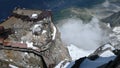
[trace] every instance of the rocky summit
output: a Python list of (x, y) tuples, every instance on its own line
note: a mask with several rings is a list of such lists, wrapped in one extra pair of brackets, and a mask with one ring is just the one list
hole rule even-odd
[(51, 11), (47, 11), (35, 10), (27, 9), (15, 8), (10, 16), (0, 24), (0, 67), (3, 68), (52, 68), (56, 65), (62, 60), (68, 59), (66, 60), (71, 60), (67, 49), (62, 42), (60, 37), (60, 33), (57, 28), (53, 23), (52, 19), (52, 15)]

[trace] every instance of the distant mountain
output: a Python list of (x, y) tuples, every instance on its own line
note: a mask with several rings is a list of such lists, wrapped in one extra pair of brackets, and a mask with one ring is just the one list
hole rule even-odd
[(114, 13), (108, 17), (104, 18), (104, 19), (101, 20), (106, 23), (110, 23), (110, 25), (111, 27), (120, 26), (120, 11), (115, 13)]
[(109, 0), (109, 2), (114, 3), (120, 3), (120, 0)]
[(0, 15), (0, 21), (2, 21), (8, 17), (11, 13), (14, 8), (17, 7), (25, 8), (34, 9), (40, 9), (44, 10), (49, 9), (53, 11), (54, 13), (61, 10), (72, 7), (82, 7), (83, 9), (83, 7), (87, 8), (88, 7), (92, 7), (94, 5), (99, 4), (104, 2), (104, 0), (96, 0), (98, 1), (94, 0), (30, 0), (32, 1), (26, 0), (0, 0), (0, 10), (1, 8)]

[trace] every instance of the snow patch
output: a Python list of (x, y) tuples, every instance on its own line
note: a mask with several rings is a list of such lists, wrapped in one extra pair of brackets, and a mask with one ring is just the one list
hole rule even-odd
[(35, 24), (33, 28), (32, 29), (33, 34), (35, 32), (39, 32), (43, 29), (40, 28), (42, 28), (42, 24)]
[(67, 62), (67, 59), (66, 59), (62, 61), (57, 65), (56, 64), (55, 68), (67, 68), (67, 66), (71, 63), (69, 62), (65, 63), (65, 65), (63, 65), (66, 60)]
[(120, 27), (115, 27), (113, 30), (114, 32), (119, 33), (120, 33)]
[(53, 24), (53, 32), (52, 36), (53, 34), (52, 40), (55, 40), (55, 38), (57, 30), (55, 26)]
[(87, 50), (89, 51), (82, 49), (81, 49), (77, 47), (76, 46), (71, 44), (70, 46), (67, 46), (69, 53), (72, 59), (72, 60), (76, 60), (82, 57), (83, 57), (87, 56), (93, 52), (92, 50)]
[(99, 56), (103, 57), (106, 57), (115, 56), (115, 54), (109, 50), (104, 52)]
[(111, 28), (110, 23), (107, 23), (107, 27), (110, 28)]
[(43, 34), (47, 32), (46, 30), (43, 30), (42, 33)]
[(28, 53), (26, 52), (23, 54), (28, 55)]
[(14, 60), (10, 59), (11, 62)]
[(9, 67), (14, 68), (20, 68), (18, 67), (17, 67), (11, 64), (9, 64)]
[(38, 49), (38, 48), (33, 46), (33, 42), (30, 42), (26, 41), (27, 47), (29, 48)]
[(36, 19), (38, 18), (38, 14), (32, 14), (31, 18)]
[(103, 50), (107, 48), (111, 48), (111, 50), (115, 50), (115, 49), (112, 45), (108, 44), (106, 44), (103, 48)]

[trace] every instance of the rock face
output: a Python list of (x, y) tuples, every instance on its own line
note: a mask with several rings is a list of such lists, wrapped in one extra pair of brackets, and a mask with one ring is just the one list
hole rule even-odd
[(110, 23), (111, 28), (112, 27), (119, 26), (120, 24), (120, 11), (118, 12), (117, 12), (108, 17), (104, 19), (102, 19), (103, 22)]
[[(2, 23), (1, 22), (0, 26), (5, 29), (0, 29), (1, 33), (0, 34), (0, 58), (1, 64), (0, 62), (0, 67), (4, 68), (8, 68), (14, 66), (14, 67), (27, 68), (52, 68), (62, 60), (66, 59), (71, 60), (71, 59), (67, 50), (67, 49), (62, 42), (60, 36), (60, 34), (57, 28), (53, 23), (51, 19), (51, 12), (49, 11), (32, 10), (28, 9), (22, 9), (18, 8), (14, 10), (11, 16)], [(10, 29), (8, 28), (12, 29), (10, 31), (14, 33), (10, 34), (6, 34), (9, 36), (5, 36), (8, 38), (3, 38), (4, 33), (5, 35), (5, 30)]]

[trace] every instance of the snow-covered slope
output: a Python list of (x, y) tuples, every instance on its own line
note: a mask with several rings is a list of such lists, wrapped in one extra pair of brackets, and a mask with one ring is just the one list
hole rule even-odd
[[(60, 61), (62, 62), (55, 67), (56, 68), (70, 68), (75, 64), (75, 60), (77, 60), (78, 59), (86, 56), (86, 57), (94, 51), (90, 50), (87, 50), (81, 49), (72, 44), (71, 45), (67, 47), (71, 57), (72, 57), (72, 61), (71, 62), (67, 62), (64, 66), (63, 64), (65, 60), (64, 61)], [(117, 56), (113, 55), (115, 54), (110, 51), (105, 51), (105, 52), (101, 54), (99, 58), (93, 61), (88, 59), (86, 59), (80, 64), (80, 68), (95, 68), (106, 63), (107, 63), (112, 60)]]
[(83, 57), (87, 56), (93, 52), (92, 50), (87, 50), (81, 49), (72, 44), (69, 46), (67, 46), (69, 53), (72, 59), (72, 60), (76, 60)]
[[(101, 54), (99, 58), (94, 61), (87, 59), (84, 60), (81, 65), (80, 68), (95, 68), (108, 62), (111, 60), (112, 60), (116, 57), (115, 56), (111, 51), (105, 51), (105, 52)], [(93, 51), (86, 50), (80, 49), (73, 45), (69, 46), (68, 45), (68, 49), (70, 54), (72, 58), (72, 59), (76, 59), (87, 56), (93, 52)], [(72, 63), (73, 63), (73, 62), (72, 61)], [(71, 65), (71, 64), (70, 63), (70, 65)], [(69, 66), (68, 65), (68, 67), (69, 67)]]

